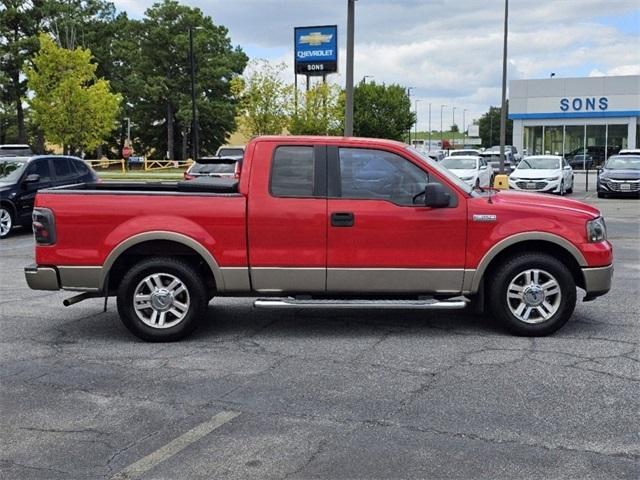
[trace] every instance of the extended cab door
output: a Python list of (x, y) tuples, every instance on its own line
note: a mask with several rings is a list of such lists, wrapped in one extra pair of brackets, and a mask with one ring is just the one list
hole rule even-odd
[[(328, 219), (327, 292), (415, 294), (413, 293), (456, 293), (462, 291), (466, 241), (466, 201), (462, 195), (433, 173), (427, 173), (425, 164), (416, 158), (413, 162), (402, 153), (372, 148), (329, 146), (328, 151), (329, 186)], [(432, 208), (424, 206), (424, 189), (427, 182), (439, 182), (446, 186), (452, 197), (451, 206), (444, 208)]]
[(248, 204), (248, 238), (250, 273), (253, 290), (267, 292), (324, 292), (326, 287), (327, 206), (326, 191), (326, 147), (300, 144), (279, 144), (275, 142), (264, 141), (256, 143), (252, 160)]

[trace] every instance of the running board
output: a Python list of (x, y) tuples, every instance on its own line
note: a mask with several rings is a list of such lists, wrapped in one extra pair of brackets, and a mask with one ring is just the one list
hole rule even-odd
[(279, 309), (284, 308), (319, 308), (342, 309), (361, 309), (372, 308), (395, 309), (450, 310), (464, 309), (467, 305), (467, 301), (463, 299), (457, 300), (437, 300), (433, 299), (419, 300), (367, 300), (357, 299), (335, 300), (329, 299), (325, 300), (321, 299), (296, 299), (292, 298), (280, 299), (261, 298), (254, 301), (254, 307), (259, 308), (275, 308)]

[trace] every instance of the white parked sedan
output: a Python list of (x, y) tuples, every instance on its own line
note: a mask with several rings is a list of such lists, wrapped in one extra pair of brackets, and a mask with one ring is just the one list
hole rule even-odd
[(473, 187), (482, 187), (480, 188), (490, 187), (492, 182), (493, 170), (487, 164), (483, 158), (476, 156), (450, 156), (442, 159), (441, 164), (466, 183)]
[(574, 176), (572, 168), (569, 166), (566, 160), (559, 156), (545, 155), (539, 156), (531, 156), (523, 159), (509, 177), (509, 185), (512, 189), (528, 191), (557, 193), (563, 195), (566, 193), (572, 193), (574, 184)]

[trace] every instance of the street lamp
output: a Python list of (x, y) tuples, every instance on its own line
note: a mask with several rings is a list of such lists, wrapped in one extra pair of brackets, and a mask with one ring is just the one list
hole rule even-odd
[(440, 126), (441, 145), (441, 149), (443, 149), (444, 151), (443, 134), (443, 109), (447, 106), (444, 104), (442, 105), (441, 106), (441, 116), (440, 121), (441, 119)]
[(374, 76), (372, 75), (364, 75), (362, 78), (362, 82), (363, 84), (366, 83), (366, 79), (369, 78), (374, 78)]
[(417, 145), (418, 124), (418, 102), (421, 100), (417, 99), (415, 101), (415, 111), (416, 117), (415, 126), (414, 141), (416, 144)]

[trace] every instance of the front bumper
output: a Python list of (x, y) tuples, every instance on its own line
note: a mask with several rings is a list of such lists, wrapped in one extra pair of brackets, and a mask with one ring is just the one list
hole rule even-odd
[(612, 278), (614, 269), (613, 265), (610, 265), (602, 267), (583, 267), (582, 270), (584, 278), (586, 295), (583, 301), (589, 301), (605, 294), (611, 289)]
[[(560, 191), (560, 187), (561, 179), (551, 180), (553, 181), (536, 179), (530, 180), (524, 179), (512, 180), (510, 177), (509, 181), (509, 185), (511, 189), (528, 192), (552, 192), (556, 193)], [(535, 188), (527, 188), (531, 185), (535, 185)]]
[(28, 265), (24, 270), (26, 280), (29, 287), (35, 290), (60, 290), (60, 283), (56, 269), (52, 267), (41, 267), (34, 265)]

